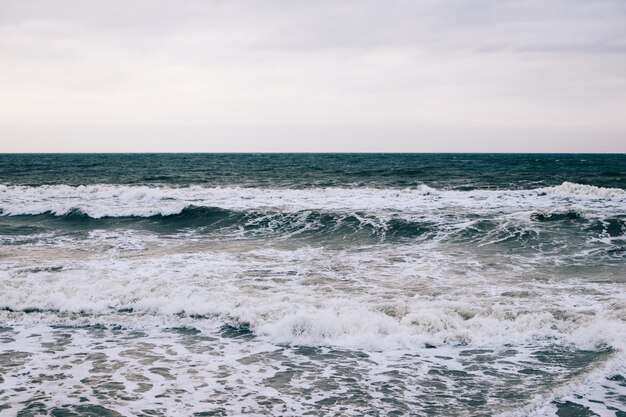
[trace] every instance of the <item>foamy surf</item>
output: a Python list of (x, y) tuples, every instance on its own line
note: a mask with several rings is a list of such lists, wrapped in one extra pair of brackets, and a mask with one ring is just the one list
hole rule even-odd
[(0, 185), (0, 209), (5, 216), (32, 215), (48, 213), (61, 216), (75, 212), (84, 214), (95, 219), (106, 217), (132, 217), (169, 216), (180, 213), (187, 207), (214, 207), (233, 210), (271, 209), (291, 212), (304, 210), (357, 211), (373, 212), (394, 210), (408, 212), (446, 207), (462, 207), (486, 210), (502, 207), (527, 207), (531, 205), (542, 208), (552, 207), (556, 204), (576, 208), (589, 206), (600, 209), (622, 208), (626, 201), (626, 191), (565, 182), (558, 186), (524, 190), (485, 190), (463, 191), (439, 190), (423, 185), (410, 189), (334, 188), (293, 190), (286, 189), (232, 188), (192, 186), (188, 187), (157, 187), (102, 184), (83, 186), (47, 185), (33, 187)]
[[(590, 172), (546, 182), (505, 166), (496, 177), (489, 173), (499, 158), (479, 159), (482, 168), (463, 178), (446, 174), (451, 156), (422, 156), (440, 171), (442, 179), (420, 179), (418, 166), (398, 167), (397, 162), (419, 164), (410, 157), (366, 157), (348, 172), (342, 164), (323, 166), (313, 180), (279, 162), (273, 172), (250, 156), (254, 178), (245, 169), (222, 177), (218, 169), (187, 168), (174, 156), (163, 156), (174, 168), (157, 176), (148, 158), (137, 172), (111, 177), (95, 168), (77, 178), (59, 166), (28, 178), (5, 174), (0, 187), (0, 400), (0, 415), (140, 415), (144, 416), (267, 415), (498, 415), (507, 416), (616, 415), (624, 410), (626, 331), (626, 192), (618, 180)], [(608, 158), (606, 173), (620, 171)], [(306, 156), (314, 162), (328, 157)], [(293, 156), (273, 156), (282, 162)]]

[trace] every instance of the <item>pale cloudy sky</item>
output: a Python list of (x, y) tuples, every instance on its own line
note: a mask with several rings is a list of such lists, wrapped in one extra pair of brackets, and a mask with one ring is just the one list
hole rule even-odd
[(0, 0), (0, 152), (267, 151), (399, 151), (626, 152), (626, 1), (550, 1), (334, 0), (330, 1), (144, 0)]

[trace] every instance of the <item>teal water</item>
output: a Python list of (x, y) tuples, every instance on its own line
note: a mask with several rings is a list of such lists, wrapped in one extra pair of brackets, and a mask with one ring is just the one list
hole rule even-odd
[(514, 189), (558, 185), (566, 181), (603, 187), (626, 188), (626, 155), (621, 154), (304, 154), (36, 154), (2, 154), (0, 158), (0, 183), (32, 186), (48, 184), (84, 185), (101, 183), (114, 184), (155, 184), (258, 187), (283, 188), (340, 187), (363, 187), (402, 188), (425, 184), (434, 188), (463, 190), (482, 189)]
[(626, 155), (378, 154), (124, 154), (116, 155), (0, 155), (0, 415), (182, 415), (355, 415), (416, 415), (623, 416), (626, 408)]

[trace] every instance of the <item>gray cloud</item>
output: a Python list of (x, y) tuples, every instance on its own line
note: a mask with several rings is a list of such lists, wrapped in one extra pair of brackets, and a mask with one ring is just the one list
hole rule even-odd
[[(484, 150), (482, 137), (497, 151), (546, 150), (536, 144), (558, 138), (563, 150), (626, 151), (626, 3), (619, 1), (353, 1), (175, 1), (171, 0), (101, 1), (61, 1), (0, 0), (0, 150), (50, 150), (64, 141), (81, 151), (103, 146), (87, 138), (105, 135), (115, 150), (126, 145), (135, 150), (158, 148), (152, 138), (168, 139), (157, 131), (185, 135), (190, 150), (298, 150), (298, 136), (310, 138), (312, 130), (332, 140), (320, 140), (320, 150), (365, 150), (379, 147), (376, 141), (384, 140), (389, 150), (410, 151), (431, 150), (431, 141), (446, 137), (447, 148)], [(569, 135), (579, 141), (572, 147), (564, 138)], [(525, 132), (533, 140), (521, 141), (519, 132)], [(229, 137), (227, 143), (214, 138)], [(308, 143), (301, 150), (313, 150)]]

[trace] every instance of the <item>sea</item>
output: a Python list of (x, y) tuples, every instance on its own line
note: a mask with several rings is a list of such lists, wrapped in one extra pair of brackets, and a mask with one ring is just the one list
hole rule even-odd
[(626, 154), (4, 154), (0, 156), (0, 416), (560, 416), (626, 416)]

